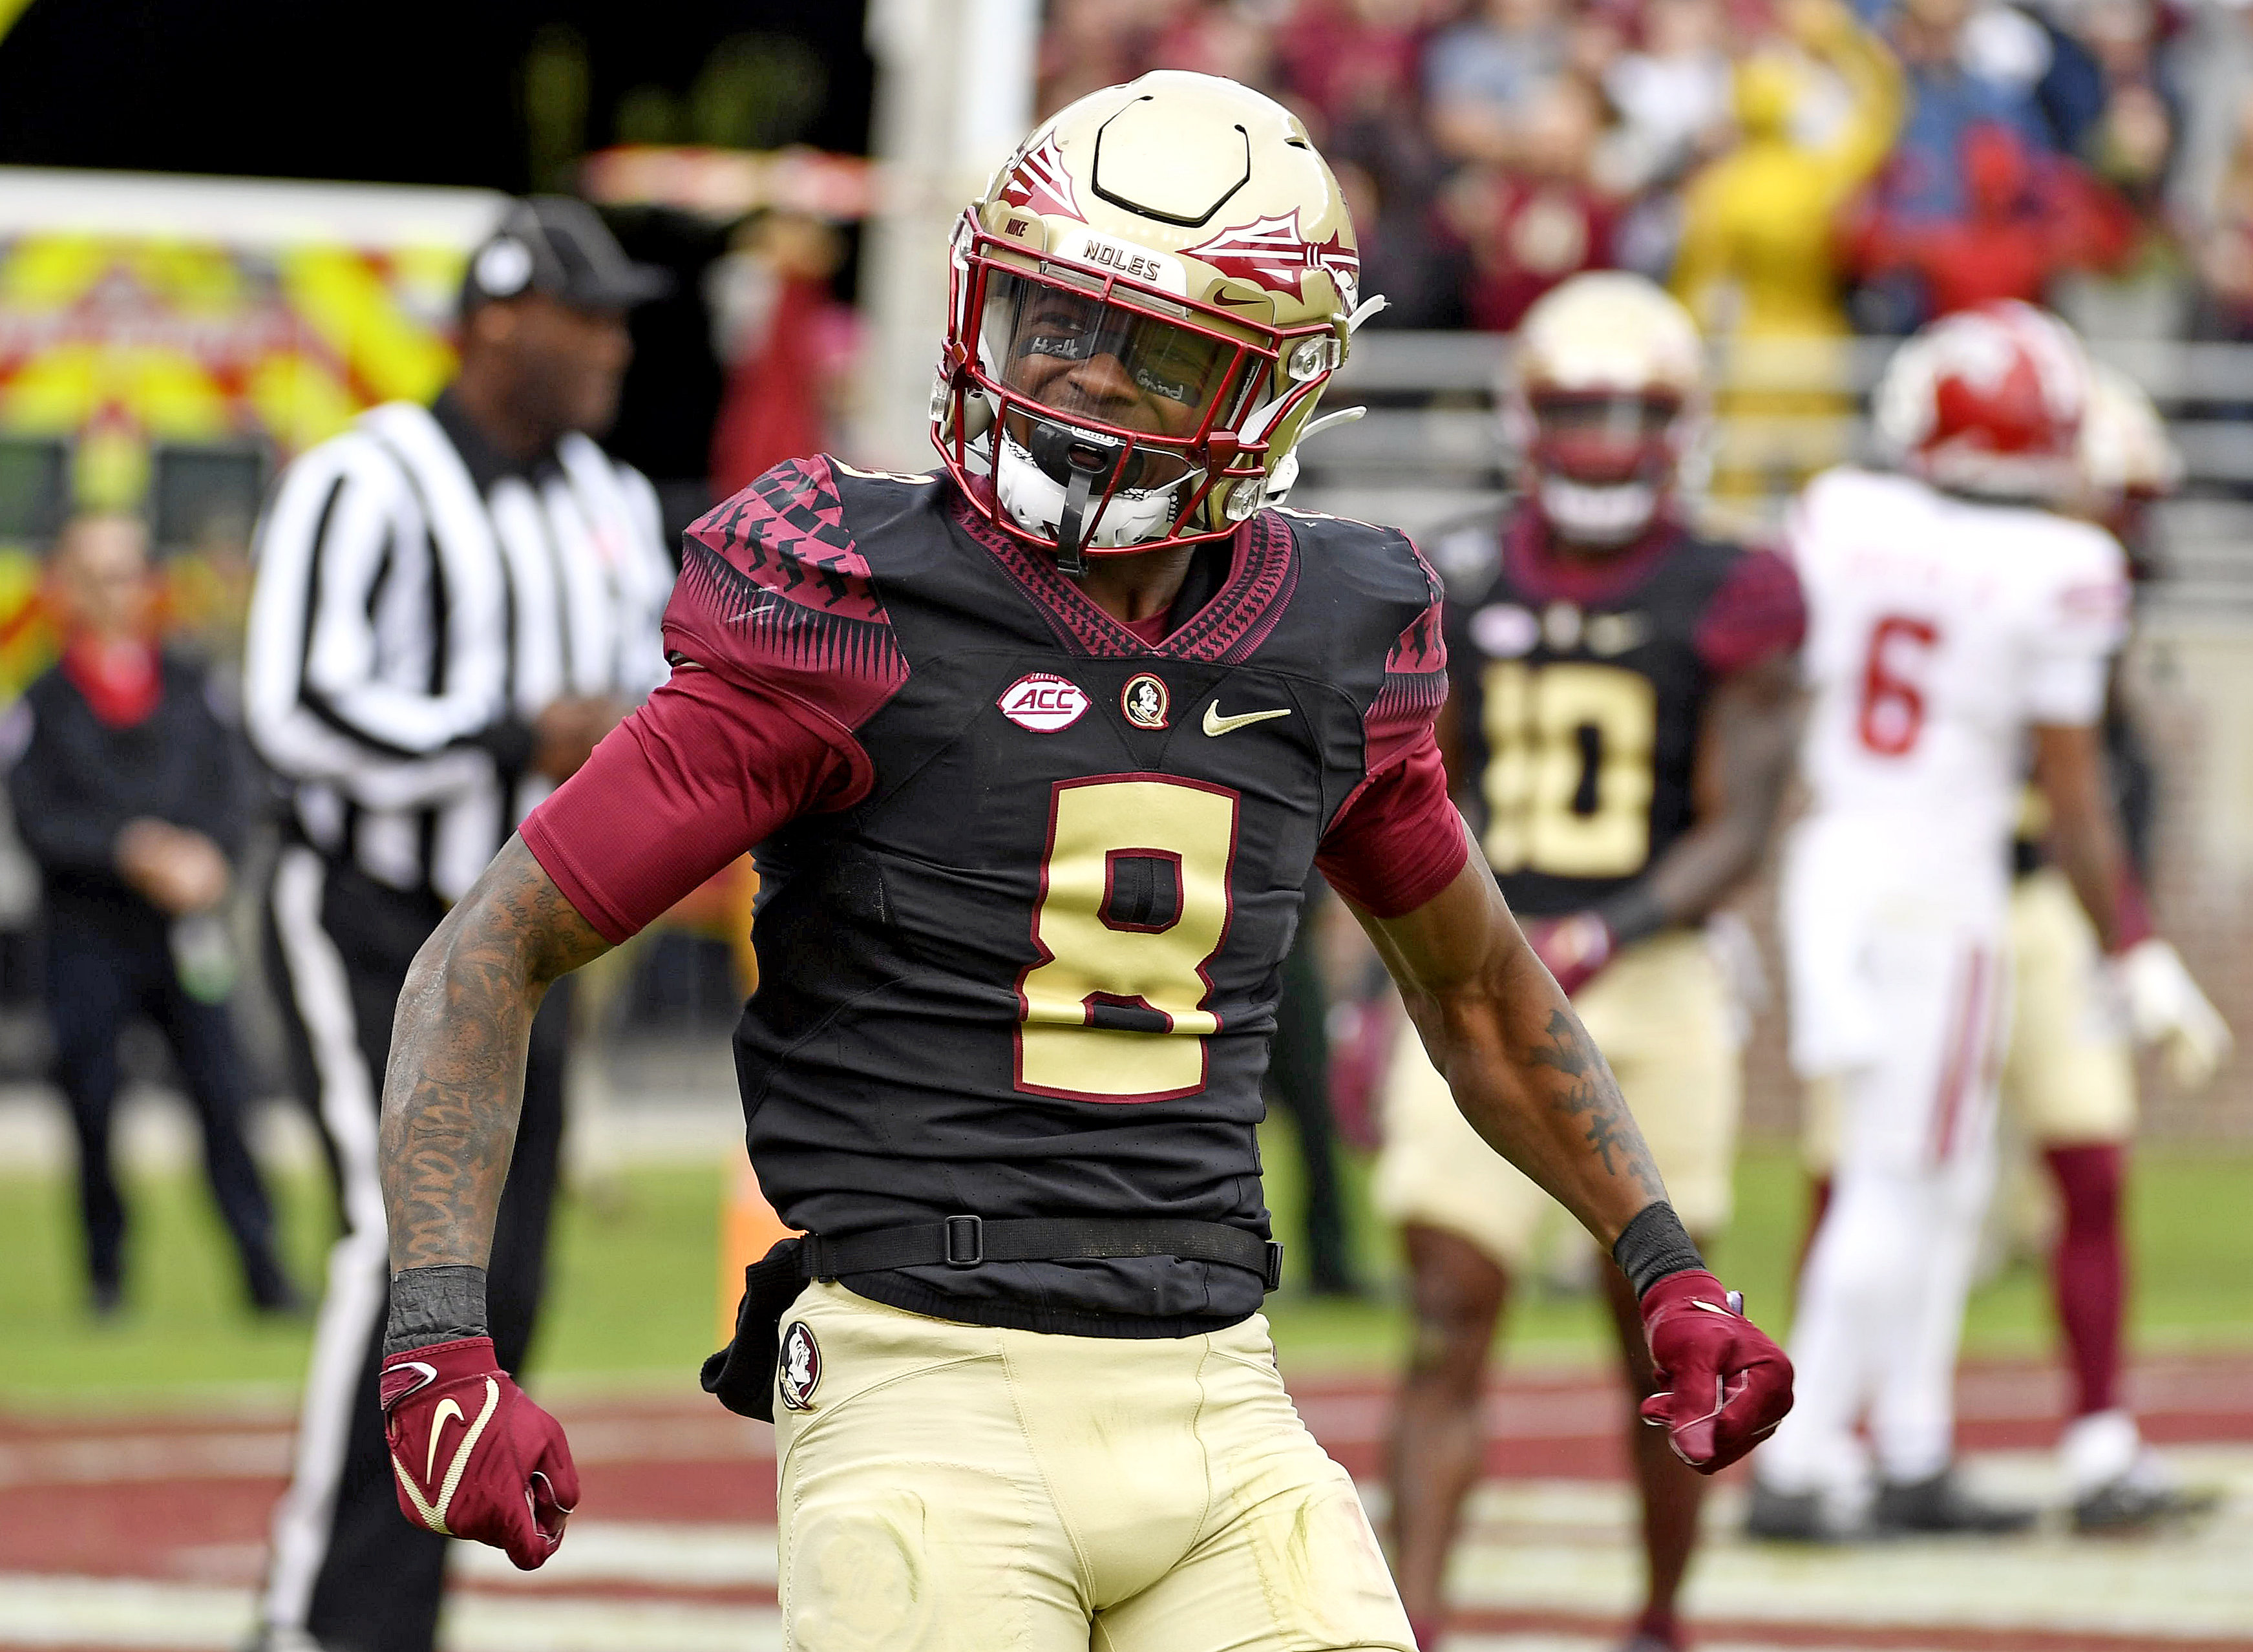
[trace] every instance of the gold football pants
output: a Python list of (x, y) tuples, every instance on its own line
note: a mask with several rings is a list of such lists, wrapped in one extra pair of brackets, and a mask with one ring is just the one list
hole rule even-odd
[(1277, 1374), (1264, 1315), (1211, 1335), (1149, 1340), (1087, 1338), (954, 1324), (871, 1303), (835, 1285), (812, 1285), (785, 1317), (778, 1393), (781, 1603), (792, 1652), (1339, 1652), (1350, 1648), (1412, 1652), (1409, 1628), (1352, 1482), (1305, 1430)]

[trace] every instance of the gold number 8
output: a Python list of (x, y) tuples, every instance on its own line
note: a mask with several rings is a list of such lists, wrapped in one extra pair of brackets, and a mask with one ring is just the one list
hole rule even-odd
[[(1203, 971), (1227, 931), (1238, 813), (1237, 794), (1218, 787), (1166, 777), (1139, 775), (1062, 782), (1057, 784), (1032, 937), (1042, 955), (1018, 983), (1022, 1021), (1016, 1054), (1015, 1087), (1033, 1093), (1106, 1102), (1145, 1102), (1193, 1093), (1205, 1085), (1205, 1036), (1218, 1030), (1218, 1018), (1203, 1007), (1211, 986)], [(1142, 862), (1147, 889), (1139, 907), (1122, 898), (1122, 862)]]

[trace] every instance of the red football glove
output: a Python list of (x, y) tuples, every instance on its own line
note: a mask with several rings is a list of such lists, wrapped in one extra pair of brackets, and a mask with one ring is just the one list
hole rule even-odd
[(1577, 993), (1609, 962), (1615, 950), (1615, 941), (1608, 922), (1593, 911), (1581, 911), (1559, 917), (1527, 919), (1523, 927), (1529, 944), (1568, 997)]
[(561, 1425), (527, 1398), (499, 1365), (490, 1337), (475, 1337), (415, 1348), (391, 1356), (382, 1364), (380, 1391), (401, 1510), (410, 1522), (444, 1535), (471, 1539), (504, 1549), (519, 1569), (535, 1570), (556, 1550), (581, 1488)]
[(1647, 1424), (1666, 1429), (1675, 1453), (1699, 1473), (1712, 1474), (1739, 1460), (1776, 1427), (1791, 1407), (1793, 1372), (1785, 1353), (1741, 1314), (1741, 1296), (1724, 1291), (1714, 1275), (1691, 1269), (1660, 1279), (1641, 1299), (1646, 1337), (1665, 1391), (1643, 1399), (1639, 1411)]

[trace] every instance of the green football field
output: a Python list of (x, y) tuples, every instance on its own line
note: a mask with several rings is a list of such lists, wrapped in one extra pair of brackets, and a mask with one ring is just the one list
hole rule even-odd
[[(35, 1408), (221, 1403), (285, 1395), (303, 1370), (309, 1321), (255, 1322), (243, 1311), (222, 1232), (197, 1179), (185, 1172), (142, 1178), (131, 1185), (131, 1307), (115, 1322), (92, 1324), (80, 1308), (75, 1223), (65, 1181), (0, 1175), (0, 1404)], [(716, 1168), (639, 1168), (624, 1173), (615, 1202), (568, 1197), (562, 1205), (548, 1309), (535, 1363), (543, 1379), (619, 1387), (680, 1387), (715, 1343), (717, 1230), (724, 1175)], [(2145, 1349), (2253, 1343), (2253, 1151), (2168, 1146), (2139, 1154), (2133, 1192), (2136, 1339)], [(1366, 1302), (1316, 1301), (1292, 1284), (1269, 1302), (1284, 1360), (1292, 1368), (1381, 1367), (1395, 1358), (1402, 1334), (1391, 1243), (1364, 1215), (1358, 1230), (1364, 1270), (1373, 1288)], [(1756, 1144), (1741, 1161), (1738, 1223), (1712, 1259), (1762, 1321), (1780, 1330), (1787, 1316), (1787, 1281), (1803, 1218), (1803, 1188), (1789, 1150)], [(2031, 1352), (2045, 1347), (2050, 1332), (2042, 1277), (2021, 1262), (1984, 1285), (1973, 1304), (1967, 1347), (1975, 1353)], [(1514, 1358), (1552, 1362), (1590, 1358), (1601, 1346), (1597, 1307), (1563, 1287), (1532, 1290), (1515, 1306), (1510, 1329)], [(308, 1173), (279, 1185), (289, 1248), (300, 1279), (317, 1282), (329, 1229), (325, 1179)], [(1289, 1237), (1298, 1203), (1288, 1136), (1270, 1126), (1269, 1195)]]

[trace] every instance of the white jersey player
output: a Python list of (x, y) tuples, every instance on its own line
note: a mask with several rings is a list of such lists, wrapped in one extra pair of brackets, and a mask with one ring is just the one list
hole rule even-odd
[(1952, 1372), (1977, 1233), (1992, 1181), (1996, 1077), (2007, 1011), (2008, 853), (2027, 742), (2053, 811), (2053, 849), (2110, 952), (2149, 938), (2141, 902), (2124, 881), (2095, 728), (2127, 610), (2124, 556), (2103, 530), (2041, 507), (2067, 503), (2078, 482), (2073, 452), (2089, 373), (2076, 340), (2046, 313), (2012, 303), (1946, 317), (1902, 346), (1879, 387), (1876, 422), (1899, 467), (1887, 474), (1842, 468), (1817, 477), (1799, 503), (1789, 537), (1811, 614), (1803, 665), (1812, 693), (1802, 763), (1812, 798), (1787, 848), (1782, 892), (1796, 1069), (1839, 1111), (1840, 1135), (1832, 1199), (1805, 1265), (1790, 1353), (1799, 1370), (1798, 1406), (1760, 1456), (1751, 1527), (1757, 1535), (1819, 1539), (1864, 1526), (1926, 1530), (1997, 1530), (2026, 1523), (2032, 1512), (1986, 1507), (1967, 1495), (1953, 1474)]

